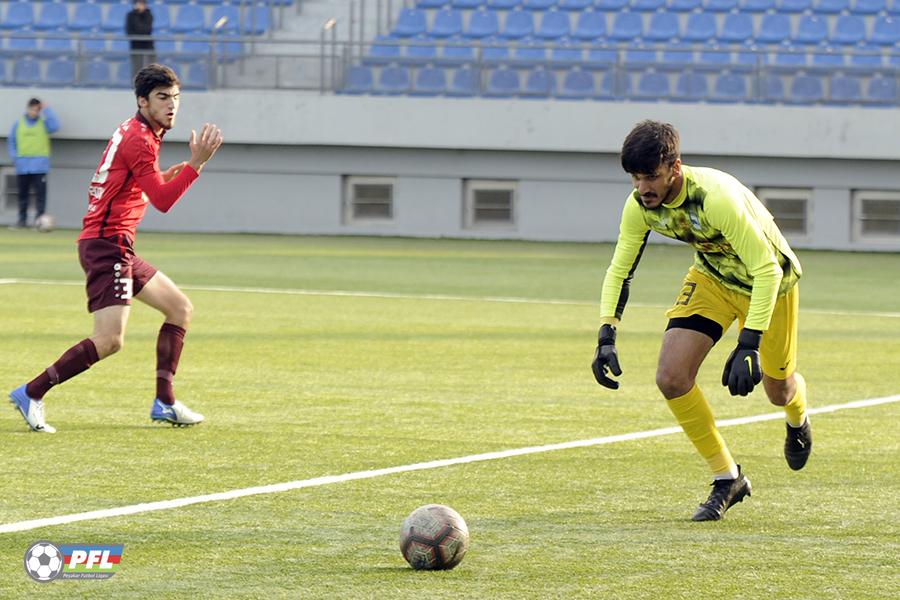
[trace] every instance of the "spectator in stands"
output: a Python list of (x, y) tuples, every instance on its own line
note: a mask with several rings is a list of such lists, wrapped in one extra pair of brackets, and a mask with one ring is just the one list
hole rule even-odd
[(125, 30), (130, 39), (132, 71), (134, 77), (143, 67), (156, 62), (154, 42), (151, 38), (153, 31), (153, 17), (152, 12), (147, 6), (145, 0), (135, 0), (133, 4), (134, 8), (126, 15)]
[(17, 176), (19, 213), (16, 228), (26, 228), (30, 189), (34, 188), (36, 199), (36, 218), (44, 214), (46, 207), (46, 181), (50, 166), (50, 136), (59, 129), (59, 122), (53, 111), (36, 98), (31, 98), (27, 104), (25, 113), (12, 126), (7, 141), (10, 158), (14, 161)]

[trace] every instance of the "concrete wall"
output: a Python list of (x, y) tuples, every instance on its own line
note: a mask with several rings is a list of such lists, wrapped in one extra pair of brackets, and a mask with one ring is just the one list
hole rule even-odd
[[(166, 216), (150, 210), (143, 227), (156, 230), (401, 235), (596, 241), (615, 239), (621, 205), (631, 186), (619, 167), (617, 154), (625, 133), (641, 118), (668, 120), (680, 129), (685, 163), (712, 166), (732, 172), (750, 186), (812, 188), (809, 235), (794, 241), (797, 246), (900, 250), (900, 243), (862, 243), (851, 238), (850, 197), (855, 189), (900, 190), (900, 123), (895, 110), (843, 108), (520, 101), (353, 97), (308, 95), (293, 92), (225, 91), (184, 94), (176, 128), (167, 135), (161, 160), (163, 168), (190, 155), (186, 142), (191, 128), (199, 129), (205, 118), (222, 126), (227, 142), (185, 198)], [(85, 207), (87, 183), (107, 140), (119, 122), (134, 112), (134, 97), (126, 92), (75, 90), (29, 90), (0, 88), (0, 102), (10, 126), (32, 94), (51, 102), (64, 124), (55, 141), (48, 204), (62, 226), (77, 227)], [(517, 221), (514, 228), (464, 228), (461, 181), (466, 178), (517, 180)], [(395, 177), (394, 218), (390, 224), (344, 224), (342, 217), (342, 178), (345, 174)], [(13, 211), (0, 211), (0, 222), (13, 222)]]

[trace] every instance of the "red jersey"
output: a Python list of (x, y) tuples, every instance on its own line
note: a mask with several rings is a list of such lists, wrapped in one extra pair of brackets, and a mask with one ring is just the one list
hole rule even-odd
[(122, 234), (133, 242), (137, 227), (146, 212), (148, 202), (162, 212), (166, 212), (177, 202), (199, 175), (191, 166), (185, 165), (181, 172), (169, 182), (164, 181), (158, 163), (161, 136), (156, 135), (139, 111), (135, 116), (121, 124), (110, 139), (91, 182), (88, 195), (89, 204), (79, 239), (104, 238)]

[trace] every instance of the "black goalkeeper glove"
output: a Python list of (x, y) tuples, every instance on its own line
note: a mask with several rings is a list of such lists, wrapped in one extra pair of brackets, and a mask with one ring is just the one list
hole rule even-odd
[(617, 351), (615, 346), (616, 330), (612, 325), (605, 324), (600, 327), (598, 338), (598, 344), (592, 364), (592, 369), (595, 377), (598, 383), (603, 386), (612, 389), (619, 389), (619, 382), (614, 380), (607, 376), (608, 371), (617, 377), (622, 374), (618, 359)]
[(763, 381), (759, 363), (759, 348), (763, 332), (745, 328), (739, 333), (737, 346), (728, 357), (725, 366), (722, 379), (722, 385), (728, 387), (731, 394), (745, 396), (752, 392), (755, 385)]

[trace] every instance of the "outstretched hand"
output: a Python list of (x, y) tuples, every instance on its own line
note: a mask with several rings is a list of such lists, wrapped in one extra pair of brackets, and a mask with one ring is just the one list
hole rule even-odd
[(172, 166), (168, 169), (162, 173), (163, 181), (168, 182), (178, 176), (183, 169), (187, 162), (181, 162)]
[(198, 137), (196, 130), (191, 130), (191, 137), (189, 142), (189, 146), (191, 151), (191, 158), (188, 162), (198, 173), (205, 163), (211, 159), (223, 142), (223, 136), (221, 131), (215, 124), (205, 123)]

